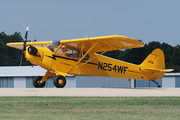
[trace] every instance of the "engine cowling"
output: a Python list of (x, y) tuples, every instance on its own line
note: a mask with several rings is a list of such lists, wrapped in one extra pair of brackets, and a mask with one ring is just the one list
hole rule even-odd
[(29, 49), (28, 47), (28, 52), (30, 55), (37, 56), (37, 53), (38, 51), (36, 47), (30, 45)]

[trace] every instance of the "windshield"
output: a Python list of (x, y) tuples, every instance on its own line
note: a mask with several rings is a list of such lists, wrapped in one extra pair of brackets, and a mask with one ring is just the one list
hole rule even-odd
[(55, 49), (60, 45), (60, 41), (55, 41), (57, 40), (54, 41), (48, 45), (47, 44), (47, 48), (49, 48), (53, 53)]
[[(81, 58), (86, 52), (82, 50), (77, 49), (69, 46), (63, 45), (61, 45), (62, 46), (58, 48), (59, 44), (60, 45), (60, 41), (55, 41), (57, 40), (54, 41), (48, 45), (46, 47), (53, 52), (56, 50), (56, 53), (54, 53), (60, 55), (70, 57), (77, 59)], [(88, 60), (89, 59), (89, 55), (88, 54), (82, 59), (84, 60)]]

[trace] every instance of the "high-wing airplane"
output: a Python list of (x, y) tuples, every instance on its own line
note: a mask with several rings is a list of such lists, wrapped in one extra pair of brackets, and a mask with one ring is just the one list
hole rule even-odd
[(123, 49), (136, 48), (143, 47), (144, 44), (137, 40), (128, 37), (116, 35), (86, 38), (66, 40), (53, 41), (37, 42), (27, 42), (28, 27), (25, 36), (24, 42), (8, 43), (6, 44), (10, 47), (13, 47), (18, 49), (22, 49), (22, 55), (24, 54), (25, 56), (32, 64), (37, 65), (47, 70), (46, 74), (43, 76), (39, 76), (35, 77), (33, 81), (33, 85), (37, 88), (43, 88), (45, 85), (45, 81), (51, 78), (54, 78), (54, 85), (58, 88), (62, 88), (66, 85), (66, 81), (65, 76), (68, 74), (80, 75), (97, 76), (124, 78), (135, 79), (150, 80), (156, 83), (160, 87), (161, 87), (155, 80), (164, 76), (165, 72), (170, 72), (174, 69), (165, 69), (165, 63), (164, 54), (162, 50), (158, 48), (156, 49), (139, 65), (134, 64), (118, 60), (108, 57), (101, 55), (108, 51)]

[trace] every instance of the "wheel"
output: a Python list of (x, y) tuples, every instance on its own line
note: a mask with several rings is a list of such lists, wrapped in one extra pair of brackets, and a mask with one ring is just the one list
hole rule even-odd
[(33, 83), (34, 87), (37, 88), (43, 88), (45, 85), (45, 81), (42, 83), (40, 83), (40, 80), (44, 77), (40, 76), (38, 76), (34, 78)]
[(53, 83), (54, 81), (54, 86), (56, 86), (58, 88), (62, 88), (66, 85), (66, 81), (65, 77), (64, 77), (60, 75), (59, 75), (55, 77)]

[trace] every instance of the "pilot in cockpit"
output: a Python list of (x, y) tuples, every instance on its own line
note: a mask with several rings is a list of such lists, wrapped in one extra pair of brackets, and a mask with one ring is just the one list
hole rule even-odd
[(65, 56), (67, 56), (66, 47), (67, 46), (63, 45), (61, 47), (62, 53), (61, 51), (60, 55)]
[(75, 53), (75, 59), (79, 59), (79, 52), (77, 50)]

